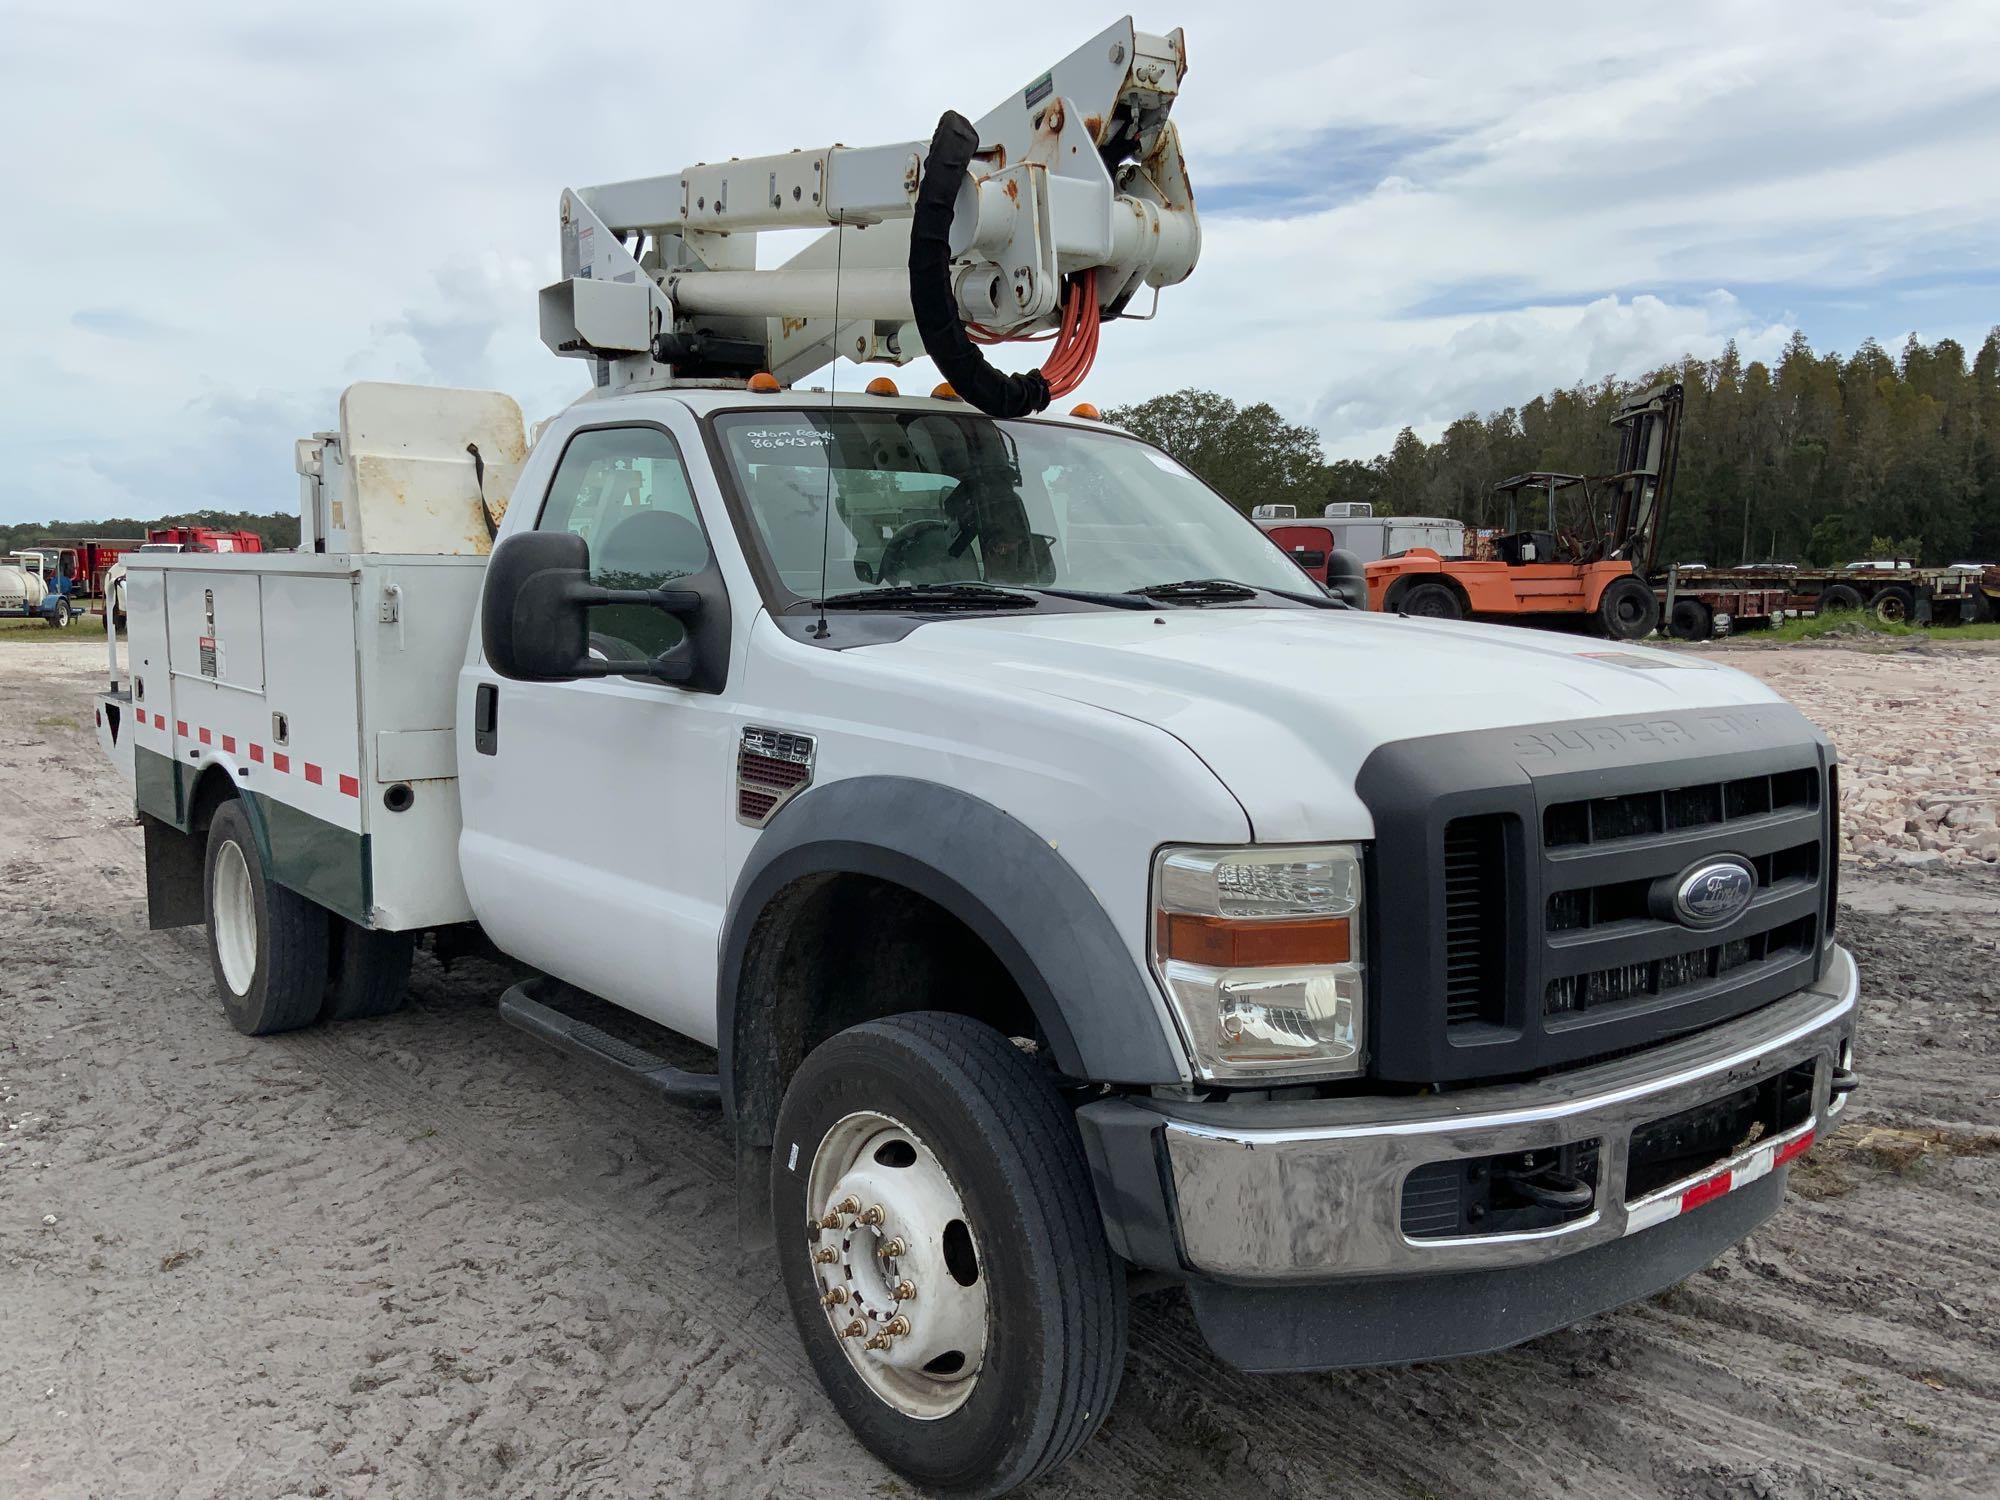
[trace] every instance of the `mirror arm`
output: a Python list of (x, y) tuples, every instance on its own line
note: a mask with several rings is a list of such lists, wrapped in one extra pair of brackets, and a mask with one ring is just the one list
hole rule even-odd
[(632, 605), (656, 608), (677, 618), (688, 619), (700, 614), (703, 602), (702, 596), (698, 591), (682, 589), (660, 589), (614, 590), (580, 582), (569, 585), (565, 595), (571, 602), (588, 607), (618, 605)]

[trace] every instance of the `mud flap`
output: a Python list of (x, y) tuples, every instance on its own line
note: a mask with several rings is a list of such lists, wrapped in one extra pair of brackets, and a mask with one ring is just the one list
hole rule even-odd
[(204, 880), (204, 845), (195, 835), (182, 832), (153, 815), (139, 814), (144, 831), (146, 884), (149, 928), (153, 930), (200, 924), (206, 920)]

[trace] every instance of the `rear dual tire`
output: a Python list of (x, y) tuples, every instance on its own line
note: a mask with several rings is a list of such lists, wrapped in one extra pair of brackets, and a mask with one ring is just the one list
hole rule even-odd
[[(1074, 1117), (1044, 1067), (991, 1027), (958, 1015), (925, 1012), (868, 1022), (838, 1034), (809, 1055), (791, 1081), (778, 1120), (770, 1186), (781, 1273), (807, 1353), (834, 1406), (871, 1453), (923, 1485), (957, 1495), (998, 1495), (1064, 1462), (1097, 1430), (1115, 1397), (1125, 1358), (1127, 1321), (1123, 1266), (1108, 1247)], [(899, 1318), (909, 1325), (881, 1347), (867, 1341)]]
[(297, 1029), (318, 1020), (327, 983), (329, 925), (326, 911), (308, 899), (267, 879), (247, 815), (239, 801), (228, 801), (216, 809), (210, 825), (205, 866), (205, 893), (212, 968), (225, 1015), (236, 1031), (253, 1037)]
[(243, 803), (231, 799), (215, 809), (208, 833), (204, 885), (211, 967), (226, 1018), (238, 1032), (255, 1037), (299, 1029), (320, 1020), (335, 1021), (387, 1015), (404, 1004), (415, 934), (373, 931), (361, 927), (268, 878)]

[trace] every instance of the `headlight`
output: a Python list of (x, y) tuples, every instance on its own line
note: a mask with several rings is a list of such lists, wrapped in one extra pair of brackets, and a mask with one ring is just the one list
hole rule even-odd
[(1188, 1040), (1197, 1076), (1208, 1081), (1316, 1077), (1355, 1073), (1361, 1066), (1363, 1016), (1362, 881), (1358, 850), (1348, 845), (1227, 849), (1169, 848), (1156, 857), (1152, 962)]

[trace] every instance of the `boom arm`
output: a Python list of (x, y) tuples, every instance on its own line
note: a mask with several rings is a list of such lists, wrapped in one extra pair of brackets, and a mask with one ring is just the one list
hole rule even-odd
[[(593, 360), (600, 387), (629, 388), (742, 376), (763, 369), (792, 382), (839, 356), (902, 364), (924, 352), (912, 297), (911, 228), (932, 143), (917, 140), (862, 149), (839, 146), (688, 167), (678, 174), (564, 192), (561, 201), (562, 280), (540, 292), (541, 336), (554, 353)], [(1095, 318), (1115, 317), (1142, 287), (1175, 285), (1191, 273), (1200, 249), (1200, 228), (1170, 112), (1187, 65), (1182, 33), (1140, 34), (1127, 16), (987, 113), (976, 123), (976, 151), (952, 197), (947, 282), (957, 317), (989, 341), (1053, 328), (1081, 286), (1090, 286)], [(778, 269), (756, 268), (758, 232), (804, 227), (829, 230)]]

